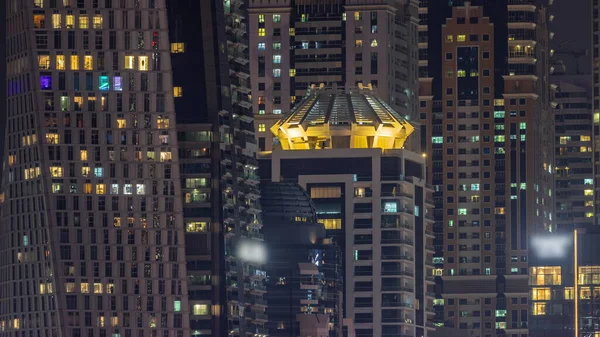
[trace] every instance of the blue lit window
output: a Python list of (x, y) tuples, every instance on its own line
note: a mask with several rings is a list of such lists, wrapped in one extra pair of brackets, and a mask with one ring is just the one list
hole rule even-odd
[(41, 90), (52, 90), (52, 76), (48, 75), (43, 75), (41, 76), (40, 77), (40, 86)]
[(94, 167), (94, 171), (95, 177), (101, 178), (102, 176), (103, 178), (103, 168), (101, 167), (96, 167), (95, 169)]
[(102, 91), (108, 91), (110, 88), (110, 84), (109, 77), (107, 76), (99, 76), (99, 90)]
[(120, 76), (115, 76), (113, 79), (113, 87), (115, 91), (121, 91), (123, 90), (122, 85), (122, 77)]

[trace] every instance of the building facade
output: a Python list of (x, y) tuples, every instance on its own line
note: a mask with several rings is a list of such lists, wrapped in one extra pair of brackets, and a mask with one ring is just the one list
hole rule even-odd
[(403, 149), (403, 145), (414, 129), (412, 125), (369, 90), (350, 89), (342, 90), (323, 89), (311, 91), (292, 112), (270, 129), (280, 140), (281, 148), (264, 154), (260, 161), (260, 177), (266, 181), (299, 183), (309, 193), (316, 207), (318, 221), (324, 224), (328, 234), (343, 251), (344, 286), (343, 301), (344, 318), (352, 320), (356, 336), (385, 336), (392, 335), (427, 336), (430, 331), (430, 320), (433, 316), (432, 238), (432, 209), (431, 190), (425, 183), (425, 159), (422, 154)]
[[(532, 232), (554, 230), (554, 116), (550, 102), (553, 97), (549, 83), (547, 9), (531, 0), (515, 1), (451, 1), (441, 5), (435, 1), (421, 1), (419, 35), (420, 57), (420, 120), (423, 125), (428, 158), (428, 178), (434, 185), (435, 217), (435, 274), (437, 278), (436, 325), (462, 330), (470, 336), (488, 337), (502, 335), (527, 335), (527, 316), (519, 313), (527, 309), (528, 237)], [(494, 316), (497, 310), (507, 310), (507, 316)]]
[(248, 62), (248, 35), (246, 1), (220, 1), (178, 0), (168, 2), (171, 49), (173, 64), (173, 90), (180, 143), (179, 149), (182, 175), (183, 212), (186, 229), (186, 255), (189, 272), (188, 279), (192, 334), (199, 336), (246, 336), (250, 334), (259, 336), (268, 334), (266, 314), (263, 297), (265, 292), (263, 262), (240, 254), (240, 243), (249, 240), (260, 246), (262, 242), (260, 208), (260, 194), (256, 156), (257, 147), (254, 132)]
[(308, 194), (299, 185), (292, 183), (268, 183), (261, 186), (265, 243), (267, 247), (267, 259), (266, 270), (268, 278), (266, 301), (269, 323), (269, 336), (291, 337), (326, 336), (336, 337), (342, 335), (342, 292), (343, 288), (342, 251), (326, 235), (325, 227), (317, 221), (316, 210)]
[[(600, 148), (600, 62), (598, 62), (600, 57), (600, 42), (598, 39), (600, 38), (599, 17), (600, 5), (598, 1), (591, 0), (590, 19), (592, 23), (591, 43), (590, 50), (592, 70), (593, 99), (592, 103), (593, 115), (593, 147), (594, 153)], [(600, 155), (594, 154), (594, 189), (595, 213), (595, 223), (600, 224), (600, 193)]]
[(417, 76), (417, 2), (413, 0), (394, 1), (390, 0), (370, 0), (366, 1), (350, 0), (292, 0), (274, 1), (251, 0), (249, 4), (250, 58), (250, 74), (255, 80), (252, 84), (253, 102), (259, 146), (260, 150), (272, 150), (274, 136), (267, 131), (303, 97), (310, 85), (323, 83), (327, 86), (355, 86), (359, 83), (376, 87), (378, 95), (397, 111), (407, 116), (416, 118), (418, 85)]
[(532, 246), (529, 283), (530, 291), (530, 310), (531, 314), (529, 336), (534, 337), (571, 337), (575, 336), (586, 337), (597, 336), (600, 332), (600, 268), (598, 258), (600, 254), (597, 243), (600, 238), (600, 232), (593, 226), (579, 227), (576, 232), (569, 230), (552, 235), (540, 236), (534, 236), (531, 241)]
[(551, 76), (552, 83), (556, 86), (555, 100), (558, 105), (555, 110), (555, 142), (556, 150), (555, 154), (556, 186), (555, 198), (556, 208), (556, 226), (560, 229), (583, 227), (594, 224), (593, 189), (592, 136), (591, 77), (587, 75), (557, 75)]
[(2, 208), (0, 258), (1, 262), (0, 336), (38, 335), (43, 336), (189, 336), (189, 315), (180, 181), (165, 1), (68, 1), (4, 1), (7, 25), (7, 122), (5, 132), (5, 169), (2, 181), (6, 199)]

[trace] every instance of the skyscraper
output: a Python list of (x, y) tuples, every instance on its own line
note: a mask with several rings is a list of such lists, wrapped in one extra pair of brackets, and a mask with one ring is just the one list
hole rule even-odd
[(549, 231), (554, 229), (554, 115), (550, 102), (553, 97), (549, 83), (547, 9), (532, 0), (488, 1), (460, 1), (421, 1), (420, 16), (420, 120), (426, 127), (429, 179), (433, 182), (435, 206), (435, 274), (438, 278), (437, 289), (443, 296), (436, 300), (436, 325), (463, 330), (471, 336), (488, 337), (500, 333), (523, 335), (527, 333), (528, 309), (528, 236), (535, 231)]
[(195, 0), (168, 1), (171, 48), (173, 63), (173, 83), (179, 135), (181, 140), (180, 153), (183, 183), (184, 219), (186, 226), (186, 248), (189, 271), (188, 282), (190, 288), (191, 326), (193, 335), (231, 336), (266, 335), (266, 316), (263, 296), (266, 289), (264, 281), (266, 275), (259, 261), (238, 254), (239, 243), (244, 242), (260, 245), (262, 239), (258, 181), (252, 105), (250, 101), (247, 34), (245, 1)]
[(592, 22), (592, 41), (591, 50), (592, 60), (591, 58), (593, 81), (593, 100), (592, 104), (593, 114), (593, 144), (594, 156), (593, 160), (594, 166), (594, 191), (595, 213), (595, 223), (600, 225), (600, 155), (596, 153), (600, 150), (600, 64), (599, 60), (600, 56), (600, 42), (596, 36), (600, 35), (599, 18), (600, 5), (598, 1), (592, 0), (591, 5), (590, 18)]
[(281, 148), (263, 154), (259, 161), (261, 178), (269, 181), (298, 183), (309, 193), (315, 205), (318, 221), (324, 224), (328, 235), (342, 248), (344, 276), (344, 318), (353, 320), (356, 336), (428, 336), (432, 327), (430, 321), (433, 316), (433, 291), (432, 262), (433, 246), (431, 189), (425, 183), (426, 168), (424, 155), (402, 148), (415, 128), (369, 89), (348, 88), (344, 90), (328, 88), (317, 89), (313, 88), (292, 112), (273, 126), (271, 130), (280, 140)]
[(417, 2), (413, 0), (370, 0), (366, 1), (350, 0), (295, 0), (273, 1), (250, 0), (249, 5), (249, 65), (252, 78), (253, 107), (256, 114), (256, 125), (259, 149), (270, 151), (273, 147), (273, 135), (268, 132), (271, 126), (305, 96), (310, 85), (324, 83), (331, 88), (335, 84), (341, 88), (345, 85), (355, 86), (359, 83), (376, 87), (378, 96), (400, 113), (411, 118), (416, 118), (418, 81), (417, 76)]
[(3, 179), (6, 200), (2, 208), (0, 253), (3, 295), (0, 300), (0, 324), (3, 336), (33, 335), (46, 336), (189, 336), (189, 329), (185, 255), (180, 182), (165, 5), (163, 0), (144, 1), (48, 0), (14, 1), (5, 1), (8, 49), (7, 78), (8, 82), (5, 169)]
[(555, 156), (556, 178), (556, 190), (555, 194), (556, 212), (556, 225), (559, 230), (563, 230), (580, 227), (586, 227), (594, 224), (592, 142), (591, 75), (551, 75), (551, 82), (557, 86), (555, 95), (557, 106), (555, 110), (555, 140), (556, 152)]

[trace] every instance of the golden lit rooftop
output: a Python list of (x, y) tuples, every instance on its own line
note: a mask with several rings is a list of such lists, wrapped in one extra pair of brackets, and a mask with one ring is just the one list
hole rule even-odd
[(393, 149), (403, 148), (406, 140), (414, 130), (414, 126), (382, 100), (377, 97), (375, 92), (371, 86), (339, 90), (335, 88), (326, 88), (322, 85), (318, 88), (313, 85), (307, 92), (306, 97), (287, 115), (271, 128), (272, 133), (278, 138), (282, 149), (287, 150), (295, 150), (337, 148), (370, 148)]

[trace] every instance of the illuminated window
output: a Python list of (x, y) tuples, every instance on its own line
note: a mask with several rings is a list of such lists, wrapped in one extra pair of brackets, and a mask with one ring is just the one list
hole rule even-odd
[(589, 136), (580, 136), (580, 141), (591, 141), (591, 137)]
[(168, 129), (169, 127), (169, 119), (166, 117), (158, 117), (156, 122), (158, 130), (159, 129)]
[(171, 53), (183, 53), (185, 49), (184, 43), (171, 43)]
[(121, 218), (119, 217), (113, 217), (113, 227), (114, 227), (118, 228), (121, 227)]
[(113, 78), (113, 87), (115, 91), (122, 91), (122, 77), (120, 76), (116, 76), (114, 77)]
[(259, 42), (257, 45), (258, 50), (265, 50), (266, 48), (266, 43), (264, 42)]
[(94, 176), (98, 178), (102, 178), (103, 176), (103, 168), (101, 167), (95, 167), (94, 170)]
[(58, 177), (63, 177), (63, 171), (62, 167), (58, 166), (52, 166), (51, 165), (50, 170), (51, 177), (60, 178)]
[(59, 70), (64, 70), (66, 69), (66, 65), (65, 56), (63, 55), (56, 55), (56, 69)]
[(494, 136), (494, 141), (497, 142), (504, 142), (505, 140), (505, 136), (503, 135), (498, 135)]
[(273, 22), (277, 23), (281, 21), (281, 15), (279, 14), (273, 14)]
[(530, 267), (530, 273), (529, 284), (532, 285), (544, 286), (547, 285), (561, 285), (562, 281), (561, 270), (561, 266), (555, 266), (553, 267)]
[(75, 19), (74, 15), (66, 15), (66, 27), (67, 29), (71, 29), (75, 28)]
[(593, 190), (591, 189), (587, 189), (585, 190), (584, 191), (584, 195), (587, 196), (593, 196)]
[(281, 55), (273, 55), (273, 63), (278, 64), (280, 64), (282, 59)]
[(526, 128), (526, 122), (520, 122), (519, 124), (520, 130), (525, 130)]
[(377, 47), (378, 45), (377, 39), (371, 39), (370, 46), (373, 47)]
[(310, 189), (311, 198), (340, 198), (341, 196), (341, 189), (338, 187), (314, 187)]
[(273, 76), (277, 78), (281, 77), (281, 69), (273, 69)]
[(273, 50), (280, 50), (281, 48), (281, 42), (273, 42)]
[(302, 14), (301, 17), (301, 22), (307, 22), (308, 20), (308, 15), (306, 14)]
[(193, 307), (192, 314), (195, 315), (208, 315), (210, 314), (209, 309), (209, 305), (207, 304), (194, 304)]
[(570, 136), (561, 136), (559, 139), (559, 143), (562, 145), (566, 145), (568, 141), (572, 140)]
[(15, 330), (21, 329), (20, 328), (20, 319), (18, 318), (14, 318), (12, 321), (12, 325)]
[(59, 134), (57, 133), (48, 133), (47, 132), (46, 137), (47, 144), (59, 144), (60, 140)]
[(388, 213), (394, 213), (398, 212), (397, 202), (393, 201), (387, 201), (389, 202), (384, 202), (383, 207), (383, 212)]
[(507, 310), (495, 310), (495, 317), (506, 317)]
[(265, 28), (259, 28), (258, 31), (258, 36), (264, 37), (265, 35), (266, 37), (266, 32)]
[(85, 161), (89, 160), (88, 159), (88, 151), (86, 150), (80, 150), (80, 160)]
[(43, 8), (43, 4), (44, 0), (34, 0), (34, 7), (39, 8)]
[(38, 61), (39, 69), (44, 70), (46, 70), (50, 69), (50, 56), (48, 55), (38, 55)]
[(265, 15), (261, 14), (259, 14), (258, 17), (258, 22), (260, 23), (264, 23), (265, 21)]
[(574, 288), (572, 287), (565, 287), (564, 292), (564, 299), (567, 300), (574, 300)]
[(135, 69), (135, 56), (125, 56), (125, 69)]
[(586, 284), (590, 284), (599, 285), (600, 283), (600, 267), (594, 266), (588, 266), (584, 267), (579, 267), (578, 284), (582, 285)]
[(34, 14), (33, 19), (34, 24), (34, 28), (38, 28), (37, 29), (41, 28), (45, 28), (45, 15), (43, 14)]
[(182, 87), (175, 87), (173, 88), (174, 92), (174, 97), (182, 97)]
[(160, 162), (171, 161), (172, 159), (172, 153), (170, 151), (166, 151), (164, 152), (160, 152)]
[(275, 115), (278, 115), (282, 113), (282, 110), (280, 109), (274, 109), (272, 113)]
[(95, 16), (94, 14), (93, 21), (94, 29), (103, 29), (103, 19), (102, 15), (98, 14), (96, 14)]
[(503, 207), (496, 207), (494, 210), (494, 214), (498, 214), (500, 215), (505, 214), (505, 208)]
[(87, 70), (93, 70), (93, 56), (89, 55), (85, 55), (84, 58), (84, 69)]
[(457, 69), (457, 77), (466, 77), (466, 71), (464, 70), (459, 69), (458, 71)]
[(259, 124), (258, 127), (258, 131), (260, 132), (264, 132), (266, 131), (266, 127), (265, 124)]
[(61, 14), (53, 14), (52, 17), (53, 28), (56, 29), (58, 29), (62, 28), (62, 18)]
[(453, 36), (451, 35), (446, 35), (446, 37), (445, 41), (448, 43), (453, 42)]
[(549, 288), (532, 288), (532, 292), (531, 297), (532, 295), (532, 300), (537, 301), (547, 301), (551, 300), (551, 289)]
[(465, 42), (466, 40), (466, 35), (457, 35), (457, 42)]
[(15, 164), (16, 162), (16, 155), (9, 155), (8, 158), (8, 165), (11, 166)]
[(71, 55), (70, 58), (70, 62), (71, 70), (79, 70), (79, 56), (77, 55)]
[(363, 43), (364, 42), (360, 39), (356, 39), (358, 40), (355, 40), (355, 47), (362, 47)]
[(467, 215), (468, 213), (467, 214), (467, 209), (465, 208), (459, 208), (458, 211), (458, 215)]
[(91, 171), (89, 167), (85, 166), (84, 165), (81, 169), (82, 176), (85, 177), (89, 176), (90, 172)]
[(138, 58), (138, 62), (139, 70), (142, 71), (146, 71), (149, 69), (148, 66), (148, 56), (139, 56)]
[(105, 184), (97, 184), (96, 187), (96, 194), (101, 195), (105, 194), (106, 192)]
[(323, 224), (326, 230), (337, 230), (342, 228), (342, 220), (340, 219), (319, 219), (318, 222)]
[(291, 77), (295, 77), (296, 75), (296, 69), (289, 69), (289, 76)]
[(181, 310), (181, 301), (179, 300), (175, 300), (174, 303), (174, 311), (176, 312), (180, 312)]
[(480, 184), (471, 184), (471, 190), (474, 191), (479, 191), (480, 189)]
[(208, 230), (208, 223), (206, 222), (189, 222), (187, 223), (186, 224), (186, 232), (207, 232)]
[(89, 29), (89, 17), (85, 15), (81, 15), (79, 18), (79, 28), (82, 29)]
[(289, 36), (295, 36), (295, 28), (289, 28)]
[(496, 325), (496, 329), (506, 329), (506, 322), (496, 322), (495, 327)]
[(354, 11), (354, 20), (356, 21), (360, 21), (362, 17), (361, 12), (356, 11), (355, 13)]
[(546, 302), (534, 302), (532, 308), (532, 315), (545, 315), (546, 313)]
[(585, 215), (586, 218), (592, 218), (594, 215), (594, 213), (592, 212), (586, 212)]
[(264, 115), (265, 114), (265, 110), (263, 109), (261, 109), (258, 111), (259, 115)]

